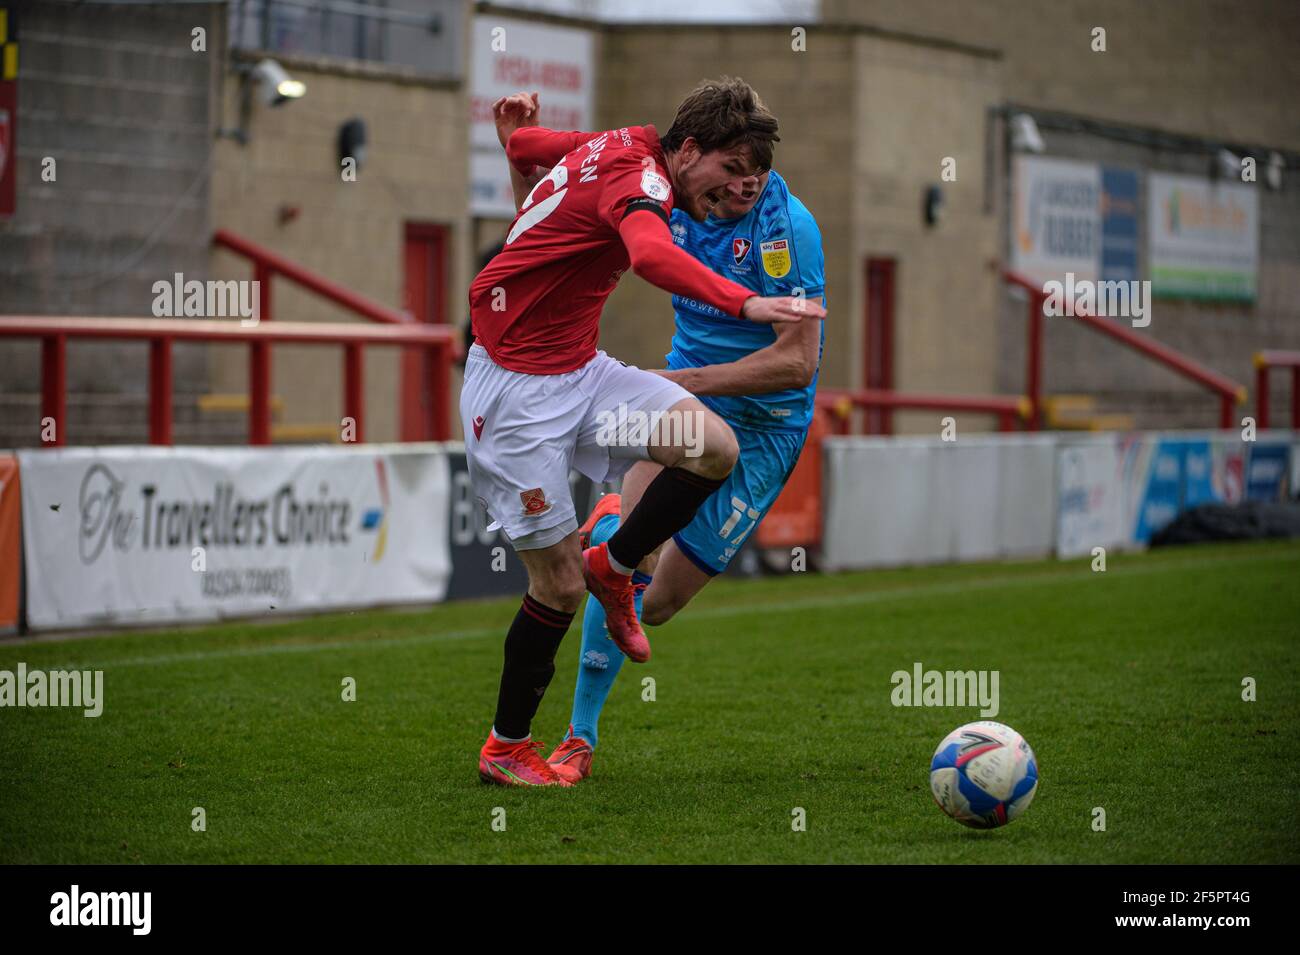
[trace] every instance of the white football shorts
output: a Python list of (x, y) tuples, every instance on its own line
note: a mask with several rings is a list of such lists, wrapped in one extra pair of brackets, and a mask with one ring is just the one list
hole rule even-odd
[(474, 492), (493, 520), (502, 525), (516, 550), (538, 549), (553, 545), (577, 529), (579, 524), (570, 492), (569, 475), (573, 467), (598, 484), (621, 476), (637, 460), (647, 459), (646, 430), (635, 427), (692, 395), (673, 381), (636, 367), (628, 366), (601, 351), (581, 369), (562, 374), (538, 375), (509, 371), (495, 363), (477, 342), (468, 351), (460, 403), (469, 475)]

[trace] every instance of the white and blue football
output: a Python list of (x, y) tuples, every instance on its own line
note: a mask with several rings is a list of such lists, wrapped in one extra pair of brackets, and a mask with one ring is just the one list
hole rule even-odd
[(961, 726), (949, 734), (939, 745), (932, 759), (930, 775), (931, 788), (935, 801), (946, 814), (964, 825), (983, 829), (1000, 827), (1016, 819), (1030, 804), (1037, 788), (1038, 774), (1034, 753), (1022, 736), (1010, 727), (994, 721), (978, 721)]

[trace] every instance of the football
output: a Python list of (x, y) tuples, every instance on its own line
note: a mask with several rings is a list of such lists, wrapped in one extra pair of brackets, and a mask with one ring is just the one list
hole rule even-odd
[(1001, 827), (1017, 818), (1031, 803), (1037, 789), (1038, 771), (1034, 753), (1022, 736), (1010, 727), (994, 721), (977, 721), (958, 727), (942, 740), (932, 758), (930, 774), (931, 789), (936, 802), (948, 816), (967, 826), (984, 829)]

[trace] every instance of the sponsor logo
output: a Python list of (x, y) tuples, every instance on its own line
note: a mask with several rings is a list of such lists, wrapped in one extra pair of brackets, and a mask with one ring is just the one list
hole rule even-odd
[(679, 246), (684, 246), (686, 242), (687, 232), (687, 227), (680, 223), (675, 223), (670, 226), (674, 242)]
[(485, 423), (485, 419), (481, 415), (474, 418), (472, 424), (473, 432), (476, 439), (481, 439), (481, 437)]
[(375, 547), (370, 560), (377, 562), (381, 560), (386, 550), (388, 522), (387, 517), (390, 502), (384, 458), (377, 458), (375, 462), (381, 501), (381, 506), (377, 508), (370, 508), (363, 511), (361, 525), (363, 531), (377, 530)]
[(551, 508), (551, 504), (546, 501), (543, 489), (541, 487), (519, 492), (525, 516), (539, 516), (548, 512)]
[(732, 245), (732, 252), (734, 263), (738, 266), (744, 262), (752, 246), (752, 242), (746, 238), (733, 238)]
[(791, 260), (788, 240), (783, 239), (760, 243), (760, 248), (763, 267), (765, 272), (772, 277), (779, 278), (789, 273), (791, 266)]
[[(327, 483), (321, 482), (313, 492), (301, 487), (301, 482), (285, 481), (266, 497), (245, 497), (231, 480), (219, 480), (197, 495), (191, 487), (179, 492), (154, 481), (133, 487), (103, 463), (95, 462), (84, 473), (78, 495), (78, 541), (81, 563), (91, 565), (105, 552), (190, 550), (195, 546), (244, 550), (267, 547), (326, 547), (350, 544), (355, 511), (352, 500), (331, 492)], [(386, 485), (381, 477), (381, 488), (386, 500)]]

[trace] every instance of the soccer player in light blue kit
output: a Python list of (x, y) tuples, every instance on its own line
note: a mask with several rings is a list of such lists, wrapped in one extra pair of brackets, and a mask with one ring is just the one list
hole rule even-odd
[[(698, 511), (693, 521), (639, 567), (633, 581), (644, 586), (636, 605), (644, 623), (656, 626), (667, 621), (716, 575), (722, 572), (773, 504), (798, 460), (812, 419), (815, 389), (824, 336), (821, 320), (783, 326), (756, 325), (728, 316), (701, 302), (674, 296), (676, 328), (664, 373), (690, 391), (731, 426), (739, 446), (739, 460), (725, 484)], [(674, 210), (670, 226), (676, 243), (715, 271), (761, 295), (795, 295), (824, 303), (824, 261), (820, 233), (814, 218), (774, 170), (745, 181), (719, 201), (703, 223)], [(558, 773), (575, 782), (589, 776), (599, 715), (625, 657), (606, 633), (604, 612), (599, 602), (587, 597), (578, 678), (569, 733), (547, 760)], [(646, 460), (635, 465), (624, 479), (622, 494), (603, 497), (582, 529), (594, 546), (609, 538), (617, 528), (621, 509), (631, 510), (660, 467)]]

